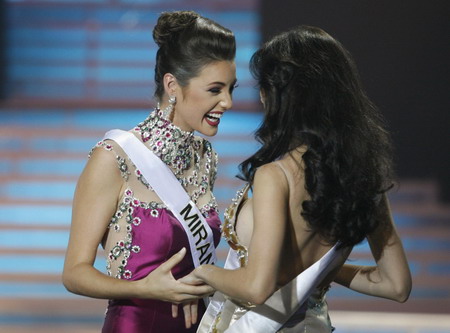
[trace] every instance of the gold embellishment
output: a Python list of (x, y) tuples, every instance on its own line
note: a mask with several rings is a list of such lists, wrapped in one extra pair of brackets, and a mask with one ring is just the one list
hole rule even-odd
[(245, 267), (247, 263), (248, 254), (248, 250), (245, 246), (241, 245), (237, 235), (235, 231), (236, 212), (240, 205), (243, 199), (247, 199), (248, 195), (249, 183), (244, 188), (238, 191), (235, 198), (232, 200), (232, 204), (225, 210), (224, 215), (224, 223), (222, 227), (222, 234), (231, 248), (237, 252), (240, 264), (241, 267)]
[[(246, 184), (242, 189), (238, 190), (229, 207), (224, 211), (224, 222), (222, 225), (222, 235), (233, 250), (237, 252), (239, 260), (240, 267), (245, 267), (247, 263), (248, 251), (246, 247), (240, 243), (239, 239), (235, 231), (236, 215), (242, 201), (247, 199), (250, 186), (250, 184)], [(250, 308), (256, 306), (249, 302), (240, 302), (224, 295), (226, 299), (238, 306), (234, 311), (241, 312), (245, 312)], [(219, 333), (217, 328), (222, 318), (223, 308), (224, 304), (222, 304), (222, 308), (216, 315), (210, 327), (208, 332), (213, 333)]]
[(221, 311), (216, 317), (213, 323), (211, 333), (219, 333), (217, 329), (217, 326), (220, 321), (221, 317)]
[[(235, 226), (237, 214), (236, 213), (240, 206), (242, 202), (248, 198), (248, 191), (250, 187), (250, 184), (246, 184), (241, 190), (237, 191), (236, 197), (232, 200), (232, 204), (225, 210), (224, 217), (224, 223), (222, 228), (222, 232), (223, 236), (226, 240), (230, 247), (237, 253), (240, 265), (240, 267), (244, 267), (247, 265), (248, 257), (248, 250), (245, 246), (241, 244), (235, 230)], [(247, 309), (256, 306), (250, 302), (245, 302), (233, 299), (229, 299), (238, 306), (240, 310), (246, 311)]]

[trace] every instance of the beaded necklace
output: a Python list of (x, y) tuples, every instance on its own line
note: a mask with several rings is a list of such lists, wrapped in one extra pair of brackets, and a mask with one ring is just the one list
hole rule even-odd
[[(184, 131), (163, 117), (162, 111), (157, 107), (153, 112), (150, 113), (149, 117), (139, 124), (135, 129), (141, 136), (143, 142), (165, 163), (172, 169), (175, 175), (185, 189), (189, 186), (193, 186), (195, 189), (187, 192), (191, 193), (191, 198), (195, 203), (199, 197), (206, 193), (210, 184), (211, 178), (215, 178), (217, 161), (213, 162), (213, 158), (217, 158), (213, 153), (211, 145), (208, 141), (194, 137), (194, 132)], [(148, 187), (148, 183), (143, 179), (140, 180)], [(200, 157), (205, 155), (205, 160)], [(204, 166), (199, 165), (203, 161)]]
[(182, 172), (190, 167), (193, 152), (191, 147), (196, 143), (193, 132), (185, 131), (182, 130), (178, 127), (162, 117), (162, 111), (159, 109), (155, 109), (149, 116), (149, 117), (138, 125), (138, 126), (143, 142), (147, 144), (154, 153), (174, 171), (175, 175), (180, 175)]

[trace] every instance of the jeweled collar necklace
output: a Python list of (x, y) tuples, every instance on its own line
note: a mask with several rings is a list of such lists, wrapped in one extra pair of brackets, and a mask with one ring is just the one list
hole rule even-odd
[(193, 151), (192, 146), (195, 142), (193, 132), (184, 131), (172, 123), (168, 120), (163, 118), (162, 112), (158, 107), (152, 112), (150, 113), (149, 117), (138, 125), (136, 130), (140, 131), (142, 139), (157, 156), (170, 167), (172, 168), (177, 176), (190, 167)]

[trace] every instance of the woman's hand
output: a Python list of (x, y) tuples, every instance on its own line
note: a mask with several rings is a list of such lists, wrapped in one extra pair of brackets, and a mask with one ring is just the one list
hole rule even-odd
[[(184, 314), (185, 322), (185, 326), (188, 330), (194, 324), (196, 324), (198, 317), (198, 299), (196, 300), (190, 301), (182, 304)], [(175, 318), (178, 316), (178, 304), (172, 304), (172, 317)]]
[(150, 298), (157, 299), (177, 304), (196, 300), (196, 299), (204, 297), (214, 292), (214, 288), (194, 280), (194, 278), (190, 276), (190, 274), (178, 280), (173, 277), (171, 271), (184, 257), (186, 253), (186, 249), (184, 248), (173, 256), (143, 279), (138, 281), (140, 295), (137, 296), (140, 298)]
[[(194, 324), (197, 322), (198, 316), (198, 299), (191, 301), (182, 304), (185, 320), (185, 324), (186, 328), (190, 328)], [(209, 296), (214, 292), (213, 288), (207, 285), (205, 285), (203, 281), (196, 276), (196, 272), (197, 272), (199, 268), (197, 268), (189, 274), (179, 279), (178, 281), (189, 285), (196, 286), (205, 286), (210, 288)], [(178, 315), (178, 304), (172, 304), (172, 315), (175, 319)]]
[[(203, 265), (196, 268), (190, 273), (179, 279), (177, 280), (180, 282), (187, 284), (196, 286), (201, 285), (205, 285), (205, 282), (199, 277), (198, 272), (206, 265)], [(215, 290), (211, 287), (213, 293)]]

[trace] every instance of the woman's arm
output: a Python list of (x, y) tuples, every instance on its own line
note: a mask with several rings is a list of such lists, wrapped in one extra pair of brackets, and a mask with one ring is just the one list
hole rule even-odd
[(253, 186), (253, 231), (248, 250), (248, 266), (234, 270), (228, 270), (210, 265), (202, 265), (193, 272), (195, 276), (214, 288), (235, 299), (256, 304), (263, 304), (273, 293), (276, 289), (281, 252), (285, 234), (288, 205), (288, 185), (283, 171), (275, 165), (269, 164), (258, 169), (255, 175)]
[(66, 254), (63, 275), (63, 283), (68, 290), (74, 293), (97, 298), (113, 299), (128, 298), (149, 298), (170, 301), (176, 303), (192, 299), (211, 293), (212, 289), (208, 286), (192, 286), (176, 281), (171, 274), (171, 269), (182, 260), (186, 252), (185, 248), (143, 279), (138, 281), (127, 281), (107, 276), (93, 267), (98, 247), (108, 226), (111, 217), (115, 212), (123, 184), (114, 154), (102, 149), (95, 149), (78, 182), (73, 203), (73, 209), (69, 243)]
[(378, 228), (371, 234), (367, 238), (377, 266), (358, 266), (345, 264), (340, 271), (335, 279), (336, 282), (351, 289), (366, 294), (386, 298), (400, 302), (404, 302), (408, 299), (412, 285), (411, 275), (403, 247), (394, 225), (388, 201), (385, 195), (380, 205), (380, 214), (381, 222)]

